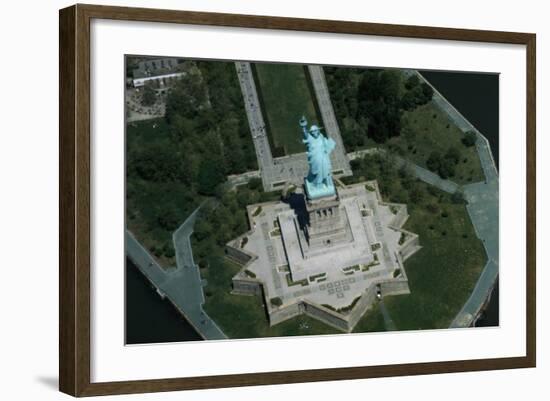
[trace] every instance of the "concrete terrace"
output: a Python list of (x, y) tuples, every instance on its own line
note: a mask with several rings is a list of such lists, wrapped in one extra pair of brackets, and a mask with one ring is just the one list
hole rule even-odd
[[(253, 230), (231, 242), (232, 246), (257, 256), (239, 275), (251, 274), (263, 283), (267, 303), (271, 297), (278, 297), (287, 305), (306, 299), (321, 304), (328, 304), (336, 309), (348, 306), (374, 283), (384, 280), (392, 280), (395, 269), (401, 267), (396, 255), (400, 253), (402, 232), (399, 226), (405, 221), (399, 222), (397, 227), (392, 225), (398, 220), (392, 208), (405, 208), (404, 205), (382, 203), (379, 193), (366, 190), (363, 183), (340, 190), (343, 213), (356, 213), (349, 220), (353, 240), (328, 248), (322, 253), (303, 258), (294, 219), (295, 211), (287, 204), (280, 202), (272, 202), (248, 206), (248, 215)], [(376, 244), (378, 248), (371, 250), (371, 246)], [(244, 236), (248, 240), (243, 244)], [(290, 244), (292, 237), (295, 243)], [(377, 185), (373, 182), (369, 182), (373, 186)], [(294, 233), (294, 237), (287, 236)], [(355, 265), (357, 270), (351, 269)]]

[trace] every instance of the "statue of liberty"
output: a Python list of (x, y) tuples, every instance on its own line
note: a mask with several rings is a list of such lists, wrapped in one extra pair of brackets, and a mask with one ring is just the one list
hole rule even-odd
[(303, 132), (303, 143), (306, 144), (309, 169), (308, 175), (305, 179), (305, 188), (308, 199), (316, 199), (327, 196), (334, 196), (336, 193), (331, 174), (332, 170), (330, 154), (335, 147), (335, 141), (331, 138), (325, 137), (318, 126), (314, 125), (307, 129), (308, 122), (303, 115), (299, 122)]

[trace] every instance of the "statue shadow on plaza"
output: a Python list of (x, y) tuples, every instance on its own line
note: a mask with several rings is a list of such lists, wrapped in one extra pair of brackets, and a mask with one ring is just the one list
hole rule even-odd
[(300, 229), (305, 230), (305, 227), (310, 224), (309, 217), (306, 207), (306, 202), (304, 194), (298, 193), (293, 192), (286, 196), (284, 202), (288, 204), (292, 209), (295, 213)]

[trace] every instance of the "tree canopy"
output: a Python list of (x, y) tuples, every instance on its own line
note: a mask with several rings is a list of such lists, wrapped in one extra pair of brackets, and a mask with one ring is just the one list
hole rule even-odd
[(363, 69), (335, 67), (325, 68), (332, 99), (341, 125), (343, 138), (347, 146), (351, 149), (365, 145), (367, 137), (378, 143), (384, 143), (390, 138), (401, 134), (403, 112), (413, 110), (417, 107), (426, 104), (432, 99), (433, 89), (427, 83), (421, 82), (416, 74), (412, 75), (405, 79), (403, 72), (398, 70), (382, 69)]

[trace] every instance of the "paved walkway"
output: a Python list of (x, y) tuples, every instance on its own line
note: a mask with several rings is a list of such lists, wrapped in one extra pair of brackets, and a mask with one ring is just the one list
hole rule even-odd
[(259, 98), (255, 84), (251, 64), (248, 62), (235, 62), (236, 69), (243, 97), (249, 125), (256, 153), (259, 168), (262, 173), (262, 179), (265, 191), (271, 191), (271, 183), (263, 173), (270, 170), (273, 164), (273, 159), (267, 135), (265, 122), (262, 113)]
[(230, 189), (234, 189), (239, 186), (247, 184), (251, 179), (256, 178), (260, 178), (261, 180), (261, 175), (259, 170), (252, 170), (240, 174), (236, 174), (227, 176), (227, 184)]
[(198, 266), (194, 263), (190, 240), (198, 209), (197, 208), (173, 234), (173, 239), (176, 252), (176, 268), (172, 270), (165, 270), (161, 268), (150, 254), (139, 243), (130, 231), (126, 230), (126, 252), (128, 256), (139, 269), (157, 289), (160, 294), (167, 297), (204, 339), (223, 339), (228, 338), (211, 318), (204, 311), (202, 307), (205, 301), (202, 287), (205, 284), (201, 278)]
[(467, 185), (463, 187), (464, 195), (468, 203), (467, 209), (478, 237), (482, 240), (488, 260), (470, 297), (452, 322), (450, 327), (467, 327), (471, 326), (491, 293), (497, 281), (499, 272), (499, 180), (498, 175), (487, 140), (479, 133), (477, 148), (486, 178), (484, 182)]
[(316, 65), (308, 65), (308, 70), (315, 93), (317, 101), (322, 117), (325, 130), (336, 142), (336, 146), (332, 154), (334, 155), (333, 170), (344, 170), (340, 176), (344, 176), (353, 175), (350, 167), (341, 135), (330, 97), (330, 95), (322, 66)]
[(395, 331), (398, 329), (397, 328), (386, 307), (383, 299), (381, 299), (379, 303), (379, 307), (383, 317), (386, 331)]
[[(419, 179), (444, 191), (449, 193), (453, 193), (461, 187), (458, 184), (448, 179), (443, 179), (438, 175), (425, 168), (422, 167), (397, 155), (391, 155), (397, 167), (407, 166), (415, 176)], [(348, 153), (348, 157), (350, 161), (368, 154), (380, 153), (383, 154), (387, 153), (386, 150), (378, 148), (371, 148)]]

